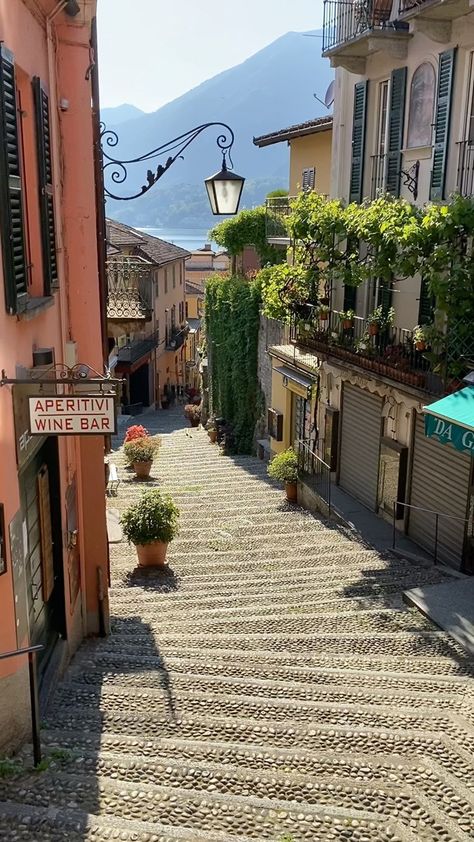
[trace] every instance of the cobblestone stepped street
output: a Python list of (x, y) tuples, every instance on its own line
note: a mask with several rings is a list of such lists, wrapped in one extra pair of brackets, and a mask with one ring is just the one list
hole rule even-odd
[[(0, 839), (29, 842), (73, 842), (118, 839), (128, 842), (211, 842), (364, 840), (441, 842), (471, 840), (474, 824), (474, 715), (473, 662), (455, 642), (401, 602), (403, 589), (447, 579), (441, 570), (378, 554), (341, 527), (328, 524), (285, 502), (282, 491), (267, 480), (266, 465), (254, 458), (222, 456), (203, 431), (187, 428), (180, 409), (147, 416), (142, 423), (162, 436), (162, 446), (148, 485), (169, 489), (181, 508), (181, 532), (169, 550), (169, 571), (137, 571), (135, 551), (124, 542), (112, 545), (111, 637), (83, 644), (54, 696), (41, 737), (50, 762), (44, 771), (0, 781)], [(123, 481), (110, 505), (121, 510), (144, 489), (124, 467), (121, 450), (112, 455)]]

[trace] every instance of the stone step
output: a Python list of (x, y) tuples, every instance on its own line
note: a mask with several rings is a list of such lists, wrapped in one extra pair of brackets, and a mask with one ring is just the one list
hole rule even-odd
[[(106, 840), (121, 840), (125, 842), (255, 842), (255, 837), (238, 834), (238, 835), (181, 827), (164, 826), (152, 821), (123, 820), (109, 815), (99, 816), (87, 813), (78, 809), (47, 807), (40, 805), (33, 806), (12, 801), (0, 803), (0, 838), (6, 842), (106, 842)], [(380, 836), (383, 842), (390, 837)]]
[[(410, 662), (386, 663), (373, 659), (348, 666), (342, 655), (339, 667), (336, 655), (326, 661), (314, 659), (315, 665), (311, 666), (314, 660), (301, 657), (286, 658), (278, 653), (255, 653), (251, 659), (242, 657), (242, 652), (214, 652), (211, 659), (205, 652), (185, 651), (178, 654), (167, 654), (165, 659), (158, 655), (128, 654), (122, 653), (106, 654), (92, 642), (83, 646), (75, 658), (71, 670), (72, 675), (98, 671), (103, 674), (119, 672), (127, 676), (134, 673), (153, 676), (156, 671), (165, 668), (174, 676), (193, 674), (228, 678), (255, 679), (280, 684), (285, 681), (291, 687), (295, 682), (309, 684), (312, 688), (328, 686), (347, 686), (380, 690), (384, 688), (405, 690), (414, 694), (447, 694), (457, 702), (464, 704), (465, 694), (472, 682), (468, 675), (445, 675), (438, 667), (453, 665), (450, 659), (435, 660), (431, 664), (438, 668), (438, 672), (409, 672)], [(426, 660), (418, 666), (429, 668)], [(401, 667), (398, 673), (393, 666)]]
[[(281, 636), (283, 644), (284, 639), (291, 640), (291, 635), (296, 635), (298, 639), (305, 643), (307, 635), (311, 636), (315, 630), (324, 635), (333, 633), (345, 634), (357, 633), (366, 637), (371, 631), (382, 632), (389, 627), (393, 630), (391, 634), (409, 629), (413, 622), (410, 614), (401, 610), (377, 607), (373, 609), (364, 608), (352, 613), (340, 612), (328, 614), (322, 612), (297, 615), (293, 614), (281, 614), (277, 619), (265, 615), (231, 619), (222, 618), (200, 619), (198, 615), (190, 618), (187, 622), (178, 618), (174, 620), (160, 617), (159, 613), (152, 612), (148, 615), (144, 612), (139, 623), (132, 617), (114, 617), (114, 637), (129, 636), (144, 637), (149, 643), (149, 633), (143, 633), (143, 624), (148, 625), (155, 633), (159, 633), (163, 642), (181, 635), (189, 635), (192, 629), (193, 638), (213, 637), (214, 642), (229, 635), (235, 635), (236, 640), (247, 630), (246, 637), (249, 645), (259, 636)], [(135, 641), (140, 646), (140, 640)]]
[[(472, 675), (472, 659), (467, 656), (450, 655), (449, 648), (445, 653), (425, 651), (415, 659), (405, 656), (405, 648), (400, 645), (396, 658), (389, 652), (388, 656), (383, 652), (371, 652), (368, 645), (365, 650), (354, 653), (348, 652), (347, 643), (354, 638), (347, 638), (341, 642), (341, 652), (336, 651), (334, 638), (332, 650), (327, 653), (325, 644), (320, 647), (321, 651), (317, 653), (311, 650), (290, 652), (273, 647), (266, 649), (257, 645), (250, 650), (236, 642), (232, 647), (220, 646), (213, 647), (211, 657), (208, 651), (190, 641), (186, 647), (186, 653), (200, 662), (208, 662), (210, 658), (217, 662), (248, 663), (267, 666), (272, 663), (276, 663), (276, 668), (295, 665), (316, 669), (336, 668), (356, 671), (361, 670), (378, 674), (388, 672), (408, 674), (458, 678), (468, 682)], [(183, 648), (180, 642), (176, 644), (168, 643), (165, 652), (153, 646), (144, 651), (132, 645), (119, 647), (115, 646), (113, 637), (100, 642), (100, 654), (96, 657), (116, 658), (123, 657), (127, 663), (132, 662), (135, 656), (144, 657), (151, 663), (160, 664), (163, 658), (179, 658), (183, 653)], [(83, 645), (82, 651), (90, 653), (91, 642)], [(389, 642), (385, 634), (383, 641)], [(322, 644), (328, 643), (326, 638)]]
[[(209, 830), (211, 835), (216, 832), (229, 835), (235, 839), (253, 838), (274, 840), (291, 833), (300, 839), (317, 840), (327, 839), (330, 832), (339, 831), (339, 838), (344, 838), (343, 829), (350, 829), (352, 839), (364, 839), (369, 831), (374, 833), (373, 838), (378, 839), (378, 831), (384, 832), (392, 827), (402, 834), (400, 838), (414, 839), (410, 831), (406, 832), (398, 818), (389, 821), (379, 814), (364, 810), (348, 809), (321, 804), (307, 805), (265, 796), (261, 798), (192, 790), (131, 783), (103, 777), (96, 780), (74, 775), (69, 782), (64, 774), (46, 776), (20, 791), (22, 806), (29, 805), (36, 811), (48, 799), (53, 797), (57, 812), (79, 822), (89, 816), (109, 818), (118, 830), (157, 831), (166, 834), (169, 828), (178, 827), (184, 832)], [(153, 822), (147, 820), (152, 814)]]
[[(390, 772), (390, 781), (379, 780), (358, 782), (342, 776), (327, 775), (315, 777), (297, 771), (255, 770), (221, 759), (217, 763), (196, 758), (186, 761), (169, 758), (151, 761), (138, 756), (102, 751), (98, 755), (93, 752), (81, 752), (81, 756), (59, 769), (54, 764), (43, 774), (17, 781), (0, 784), (0, 797), (7, 801), (20, 796), (23, 803), (34, 804), (52, 802), (61, 807), (80, 807), (91, 812), (107, 812), (110, 793), (119, 790), (134, 819), (146, 820), (149, 814), (184, 791), (190, 792), (192, 797), (199, 793), (212, 800), (215, 795), (227, 795), (226, 805), (236, 796), (265, 800), (270, 797), (280, 802), (295, 802), (305, 808), (343, 808), (355, 816), (364, 812), (385, 816), (388, 821), (393, 817), (416, 833), (418, 838), (432, 842), (435, 824), (443, 823), (446, 830), (452, 826), (462, 831), (459, 822), (468, 819), (474, 820), (474, 811), (462, 798), (457, 806), (456, 820), (443, 814), (442, 804), (436, 816), (427, 812), (423, 803), (418, 800), (416, 790), (411, 790), (404, 785), (401, 774)], [(409, 767), (403, 770), (409, 775)]]
[[(180, 649), (186, 644), (202, 651), (241, 649), (244, 657), (251, 657), (254, 650), (265, 651), (276, 649), (288, 655), (292, 653), (303, 655), (322, 654), (382, 656), (389, 658), (397, 656), (404, 657), (418, 655), (424, 658), (442, 656), (455, 658), (458, 654), (457, 646), (443, 632), (378, 632), (364, 629), (364, 633), (328, 633), (288, 634), (280, 633), (226, 634), (192, 635), (188, 632), (157, 633), (147, 624), (136, 621), (141, 634), (123, 633), (114, 634), (103, 642), (102, 651), (107, 652), (122, 651), (127, 654), (138, 650), (144, 654), (153, 654)], [(472, 661), (459, 653), (460, 666), (467, 661), (467, 668), (472, 668)]]
[(137, 689), (126, 685), (89, 685), (72, 680), (57, 690), (54, 709), (66, 712), (78, 707), (94, 711), (132, 713), (137, 705), (146, 709), (155, 724), (171, 717), (178, 721), (183, 717), (192, 717), (204, 710), (207, 716), (219, 718), (232, 716), (257, 720), (259, 717), (275, 723), (314, 724), (355, 727), (389, 728), (393, 731), (428, 731), (433, 734), (440, 733), (455, 735), (461, 745), (474, 753), (474, 734), (468, 722), (463, 720), (462, 734), (448, 711), (440, 711), (435, 707), (425, 706), (413, 707), (409, 700), (405, 707), (400, 699), (395, 706), (354, 701), (342, 702), (338, 700), (311, 701), (268, 696), (260, 693), (252, 696), (241, 695), (236, 687), (233, 693), (228, 690), (225, 695), (211, 688), (207, 691), (177, 689), (165, 672), (162, 687), (158, 688)]
[(314, 752), (336, 751), (342, 757), (354, 754), (400, 755), (415, 762), (424, 762), (427, 758), (435, 761), (447, 771), (464, 781), (467, 786), (474, 788), (474, 768), (472, 748), (464, 749), (455, 738), (443, 733), (432, 733), (425, 728), (416, 730), (369, 727), (363, 725), (303, 724), (287, 719), (275, 722), (260, 712), (255, 719), (210, 715), (206, 703), (196, 716), (185, 714), (176, 719), (173, 706), (159, 714), (141, 713), (137, 702), (132, 713), (121, 710), (118, 705), (111, 710), (77, 704), (70, 709), (58, 704), (50, 710), (51, 723), (45, 721), (45, 729), (51, 724), (54, 729), (82, 731), (88, 733), (123, 735), (151, 741), (157, 737), (195, 740), (236, 741), (288, 749), (299, 749)]
[[(222, 608), (235, 612), (234, 594), (232, 586), (222, 581), (223, 576), (196, 575), (191, 578), (183, 573), (183, 564), (179, 560), (179, 575), (169, 568), (162, 572), (133, 569), (124, 569), (113, 585), (111, 592), (114, 606), (139, 601), (142, 606), (156, 606), (159, 599), (160, 612), (166, 609), (174, 611), (182, 605), (185, 610), (190, 601), (202, 608)], [(290, 584), (274, 572), (264, 578), (253, 578), (246, 582), (245, 592), (238, 590), (239, 611), (249, 605), (263, 604), (268, 607), (314, 601), (323, 602), (330, 599), (359, 598), (373, 594), (390, 598), (401, 593), (391, 574), (382, 571), (375, 584), (359, 584), (353, 576), (346, 579), (331, 572), (325, 574), (324, 584), (319, 585), (312, 575), (312, 570), (303, 569)], [(410, 577), (405, 574), (399, 576), (400, 587), (404, 588), (414, 581), (429, 583), (433, 580), (428, 576)], [(166, 596), (160, 596), (156, 588), (170, 580), (175, 585), (173, 591), (166, 591)], [(136, 591), (130, 589), (130, 578), (132, 574)], [(235, 583), (239, 589), (239, 579)]]
[(206, 666), (200, 673), (189, 668), (180, 673), (174, 668), (164, 668), (155, 670), (127, 671), (106, 668), (98, 669), (93, 659), (87, 663), (83, 659), (69, 670), (64, 686), (108, 687), (158, 690), (169, 684), (181, 692), (189, 693), (238, 694), (247, 698), (257, 696), (273, 699), (339, 703), (343, 705), (371, 704), (386, 707), (399, 705), (414, 710), (419, 708), (449, 711), (454, 710), (462, 714), (464, 697), (453, 699), (452, 692), (443, 692), (441, 686), (435, 689), (415, 687), (401, 688), (398, 682), (395, 687), (379, 686), (372, 676), (370, 683), (359, 680), (356, 686), (349, 684), (349, 676), (345, 676), (347, 684), (332, 684), (327, 680), (311, 681), (308, 676), (305, 683), (300, 675), (297, 680), (288, 681), (273, 673), (271, 678), (254, 678), (226, 675), (221, 670), (215, 675)]

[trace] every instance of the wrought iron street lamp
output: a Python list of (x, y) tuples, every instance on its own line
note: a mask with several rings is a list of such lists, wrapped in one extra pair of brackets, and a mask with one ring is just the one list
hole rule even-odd
[(231, 150), (235, 139), (232, 129), (226, 124), (218, 122), (210, 122), (196, 127), (139, 157), (128, 159), (119, 159), (109, 152), (119, 144), (117, 132), (108, 129), (102, 123), (100, 136), (105, 182), (108, 176), (113, 185), (123, 185), (128, 177), (130, 167), (161, 158), (165, 162), (158, 164), (156, 170), (147, 169), (146, 181), (139, 190), (129, 195), (120, 195), (113, 193), (105, 183), (104, 188), (105, 196), (114, 200), (129, 201), (147, 193), (174, 163), (179, 158), (183, 158), (183, 154), (189, 145), (207, 129), (214, 126), (221, 127), (225, 131), (216, 138), (217, 145), (223, 156), (222, 168), (219, 172), (205, 180), (206, 187), (213, 215), (235, 215), (238, 211), (240, 200), (245, 179), (233, 172)]

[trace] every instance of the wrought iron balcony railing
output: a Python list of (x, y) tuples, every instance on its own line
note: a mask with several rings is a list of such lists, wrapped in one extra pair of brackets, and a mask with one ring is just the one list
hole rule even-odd
[(153, 308), (153, 277), (151, 269), (147, 262), (136, 258), (121, 257), (107, 261), (107, 317), (111, 320), (123, 320), (151, 321)]
[(366, 34), (390, 27), (397, 28), (396, 23), (389, 24), (393, 4), (392, 0), (325, 0), (324, 5), (323, 32), (323, 53), (324, 53)]
[(320, 356), (340, 358), (347, 364), (362, 368), (401, 383), (431, 394), (442, 394), (445, 390), (445, 382), (441, 376), (433, 372), (432, 366), (425, 353), (426, 349), (420, 350), (415, 346), (412, 330), (389, 326), (373, 334), (367, 319), (356, 316), (350, 323), (343, 320), (343, 313), (333, 310), (327, 313), (328, 318), (318, 318), (310, 324), (296, 321), (292, 324), (291, 335), (292, 341), (315, 352)]
[(458, 147), (458, 157), (457, 180), (456, 189), (462, 196), (467, 197), (474, 196), (474, 144), (467, 140), (457, 143)]
[(167, 329), (165, 340), (165, 344), (166, 350), (178, 350), (184, 343), (186, 339), (187, 334), (187, 330), (185, 327), (177, 328), (176, 327), (171, 329)]
[(158, 346), (159, 342), (159, 332), (155, 330), (155, 332), (146, 337), (130, 341), (127, 345), (120, 348), (118, 352), (118, 363), (128, 363), (132, 364), (148, 354)]

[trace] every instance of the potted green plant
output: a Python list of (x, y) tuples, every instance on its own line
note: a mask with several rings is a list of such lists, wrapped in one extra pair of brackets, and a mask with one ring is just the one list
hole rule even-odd
[(147, 436), (138, 438), (130, 441), (124, 445), (124, 452), (126, 457), (132, 466), (138, 478), (145, 478), (149, 477), (151, 468), (155, 455), (160, 443), (158, 439)]
[(367, 317), (368, 332), (370, 336), (377, 335), (382, 330), (392, 325), (394, 320), (394, 308), (392, 307), (387, 310), (385, 310), (381, 304)]
[(329, 317), (329, 309), (327, 306), (321, 305), (318, 312), (319, 319), (322, 323), (328, 321)]
[(215, 443), (217, 439), (217, 427), (214, 421), (211, 420), (210, 419), (206, 425), (207, 432), (211, 443)]
[(352, 327), (354, 322), (355, 314), (354, 310), (350, 309), (346, 311), (342, 311), (339, 315), (339, 318), (341, 322), (343, 330), (348, 330)]
[(191, 404), (187, 404), (184, 409), (184, 413), (186, 417), (189, 421), (192, 427), (198, 427), (200, 423), (201, 417), (201, 409), (200, 405)]
[(143, 492), (138, 501), (129, 506), (122, 515), (120, 521), (123, 533), (129, 542), (134, 544), (136, 548), (140, 567), (155, 566), (161, 567), (165, 565), (167, 549), (170, 542), (178, 533), (179, 510), (171, 497), (156, 489)]
[(428, 338), (428, 333), (429, 333), (427, 325), (417, 325), (413, 330), (413, 337), (412, 337), (416, 350), (420, 351), (424, 351), (426, 349)]
[(270, 477), (284, 484), (288, 501), (293, 502), (297, 502), (297, 487), (298, 465), (298, 459), (297, 455), (292, 447), (290, 447), (275, 456), (269, 464), (267, 470)]

